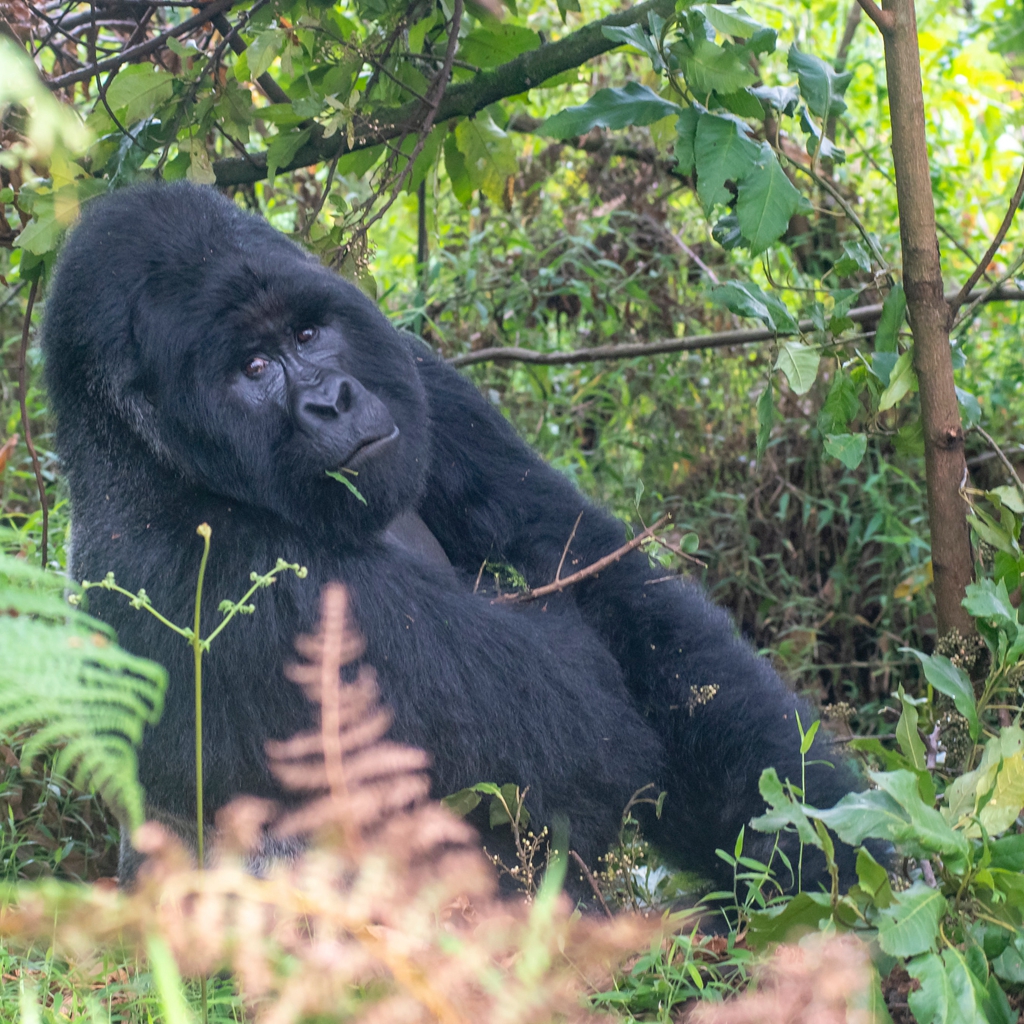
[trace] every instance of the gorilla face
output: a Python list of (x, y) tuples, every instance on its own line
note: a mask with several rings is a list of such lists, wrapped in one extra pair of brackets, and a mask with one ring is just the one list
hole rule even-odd
[[(140, 241), (137, 260), (128, 256), (131, 210), (108, 203), (103, 213), (121, 237), (113, 272), (124, 274), (124, 292), (129, 298), (123, 329), (99, 334), (91, 324), (79, 342), (84, 367), (97, 366), (110, 403), (161, 464), (201, 490), (276, 514), (297, 525), (326, 527), (342, 537), (358, 537), (381, 528), (416, 501), (422, 489), (429, 458), (426, 402), (410, 347), (360, 291), (325, 270), (263, 222), (217, 197), (205, 213), (220, 221), (213, 229), (186, 210), (163, 242)], [(61, 271), (78, 272), (73, 233)], [(327, 472), (344, 471), (365, 504)], [(125, 206), (153, 199), (153, 191), (126, 195)], [(164, 189), (160, 209), (165, 209), (174, 188)], [(90, 292), (79, 288), (75, 292), (87, 306)], [(52, 317), (68, 319), (68, 310), (57, 309)], [(59, 380), (71, 380), (66, 370), (59, 370)]]

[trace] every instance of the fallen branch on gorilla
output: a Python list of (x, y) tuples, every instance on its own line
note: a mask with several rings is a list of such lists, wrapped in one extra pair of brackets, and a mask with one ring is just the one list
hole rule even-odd
[[(623, 525), (590, 503), (531, 451), (476, 389), (414, 338), (398, 333), (359, 290), (329, 272), (272, 228), (212, 190), (184, 184), (132, 188), (95, 202), (69, 237), (48, 301), (44, 332), (47, 377), (73, 503), (72, 570), (78, 580), (114, 574), (121, 585), (146, 592), (172, 621), (188, 621), (200, 553), (193, 531), (207, 521), (216, 539), (206, 572), (207, 594), (234, 594), (253, 568), (283, 559), (309, 567), (307, 579), (280, 578), (259, 615), (242, 619), (211, 648), (204, 668), (205, 790), (209, 818), (237, 794), (289, 799), (266, 765), (265, 744), (310, 728), (310, 706), (298, 689), (278, 682), (294, 637), (314, 628), (321, 587), (335, 580), (345, 584), (399, 742), (424, 747), (432, 756), (432, 791), (439, 797), (483, 780), (512, 781), (530, 792), (531, 813), (540, 826), (566, 815), (573, 849), (590, 865), (615, 841), (622, 809), (635, 791), (652, 782), (667, 793), (661, 817), (644, 820), (645, 833), (669, 859), (731, 885), (731, 870), (716, 856), (764, 806), (757, 783), (766, 766), (797, 783), (802, 778), (796, 715), (812, 716), (697, 588), (682, 582), (651, 586), (647, 557), (634, 550), (543, 602), (495, 603), (472, 585), (481, 561), (508, 563), (535, 589), (557, 578), (564, 556), (586, 567), (623, 547)], [(195, 781), (191, 666), (186, 649), (156, 623), (94, 590), (90, 610), (114, 626), (124, 647), (163, 663), (171, 673), (164, 715), (140, 750), (140, 776), (153, 810), (188, 833)], [(806, 757), (806, 802), (827, 808), (856, 785), (856, 778), (820, 734)], [(825, 881), (825, 864), (817, 850), (806, 850), (802, 878)], [(776, 837), (750, 834), (746, 853), (767, 860)], [(364, 503), (327, 474), (354, 471)], [(836, 847), (843, 881), (853, 879), (853, 851)], [(216, 599), (204, 605), (204, 635), (216, 616)]]

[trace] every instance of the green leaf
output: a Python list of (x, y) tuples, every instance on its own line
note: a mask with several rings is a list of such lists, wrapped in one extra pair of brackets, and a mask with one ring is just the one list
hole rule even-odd
[(744, 38), (749, 38), (765, 27), (754, 19), (742, 8), (708, 3), (697, 5), (692, 9), (701, 12), (713, 27), (724, 34)]
[[(859, 242), (852, 242), (844, 245), (843, 255), (835, 264), (834, 271), (838, 277), (848, 277), (859, 270), (865, 273), (871, 273), (871, 258), (864, 246)], [(877, 349), (877, 332), (876, 334), (876, 351)]]
[(800, 892), (781, 907), (750, 914), (747, 941), (751, 948), (759, 950), (794, 937), (794, 933), (818, 931), (821, 923), (831, 917), (831, 906), (828, 894)]
[(716, 204), (725, 205), (731, 201), (732, 194), (725, 186), (726, 181), (740, 182), (757, 166), (761, 153), (760, 145), (748, 138), (746, 126), (737, 119), (704, 113), (700, 116), (697, 126), (694, 150), (698, 195), (706, 211), (710, 211)]
[(705, 100), (713, 92), (729, 94), (754, 84), (758, 78), (735, 49), (723, 47), (703, 37), (682, 38), (670, 48), (679, 61), (684, 77), (693, 94)]
[(986, 492), (986, 497), (1009, 509), (1017, 515), (1024, 515), (1024, 500), (1019, 489), (1015, 486), (1006, 485), (993, 488)]
[(930, 953), (906, 963), (907, 970), (911, 977), (919, 982), (919, 988), (908, 993), (908, 1004), (918, 1024), (981, 1024), (975, 1016), (966, 1016), (959, 1005), (944, 963), (937, 954)]
[(993, 972), (1002, 980), (1015, 984), (1024, 984), (1024, 935), (1018, 933), (1011, 942), (992, 963)]
[(965, 672), (942, 655), (928, 655), (910, 648), (901, 648), (902, 651), (912, 653), (920, 662), (927, 681), (935, 689), (952, 699), (957, 711), (967, 719), (971, 737), (976, 740), (980, 732), (980, 724), (977, 714), (975, 698), (972, 684)]
[(664, 69), (664, 62), (654, 39), (646, 33), (641, 24), (634, 24), (626, 27), (612, 26), (602, 27), (602, 34), (607, 38), (614, 41), (633, 46), (649, 58), (655, 71), (660, 71)]
[(287, 166), (310, 137), (310, 128), (294, 133), (284, 133), (276, 135), (267, 150), (267, 180), (272, 183), (278, 168)]
[(713, 302), (720, 303), (739, 316), (755, 318), (779, 334), (796, 333), (799, 329), (796, 320), (778, 297), (764, 291), (753, 282), (729, 281), (712, 290), (710, 297)]
[(989, 850), (991, 857), (991, 867), (1020, 873), (1024, 871), (1024, 834), (1013, 834), (1006, 837), (992, 841), (989, 845)]
[(982, 418), (982, 410), (979, 401), (975, 395), (955, 385), (955, 392), (958, 404), (963, 414), (964, 421), (969, 428), (978, 424)]
[(917, 726), (918, 720), (918, 714), (916, 706), (906, 695), (901, 684), (896, 692), (902, 706), (902, 712), (898, 721), (896, 731), (897, 742), (902, 752), (916, 770), (923, 770), (926, 766), (926, 753), (924, 744), (920, 737)]
[(797, 213), (811, 209), (809, 203), (790, 181), (769, 144), (765, 142), (761, 144), (759, 158), (739, 183), (736, 211), (741, 230), (750, 247), (751, 255), (756, 255), (764, 251), (787, 230), (790, 220)]
[(988, 834), (995, 835), (1009, 828), (1015, 821), (1024, 805), (1024, 732), (1017, 726), (1006, 726), (1001, 729), (1000, 734), (986, 742), (982, 760), (978, 768), (955, 779), (947, 789), (947, 807), (945, 816), (950, 823), (964, 830), (965, 835), (976, 838), (981, 836), (981, 827), (971, 819), (977, 817)]
[(966, 595), (962, 603), (965, 608), (972, 616), (1008, 630), (1012, 637), (1019, 626), (1017, 612), (1010, 601), (1005, 582), (1001, 580), (997, 583), (987, 580), (982, 580), (977, 583), (969, 584), (964, 591)]
[(716, 101), (731, 113), (741, 117), (759, 120), (764, 119), (764, 108), (761, 102), (754, 94), (750, 88), (723, 95), (716, 93), (712, 102)]
[(774, 412), (773, 389), (770, 378), (757, 403), (757, 409), (758, 429), (756, 441), (756, 452), (758, 461), (762, 457), (769, 441), (774, 420)]
[(472, 788), (466, 788), (442, 798), (441, 803), (459, 817), (464, 817), (478, 806), (482, 798), (479, 792)]
[(895, 406), (908, 392), (917, 390), (918, 385), (916, 373), (913, 367), (913, 347), (901, 354), (892, 371), (889, 382), (879, 399), (879, 412), (883, 412)]
[(866, 848), (861, 847), (857, 852), (856, 867), (859, 886), (871, 899), (875, 907), (882, 909), (889, 907), (893, 900), (893, 895), (887, 871), (882, 865), (878, 864)]
[(799, 90), (794, 86), (755, 86), (750, 90), (757, 98), (779, 113), (790, 115), (794, 113), (799, 100)]
[[(565, 139), (584, 135), (596, 126), (614, 129), (651, 124), (669, 115), (682, 113), (683, 107), (662, 98), (647, 87), (632, 81), (622, 88), (599, 89), (583, 106), (566, 108), (549, 118), (536, 130), (536, 134), (557, 139)], [(472, 122), (461, 122), (459, 127)]]
[(355, 497), (360, 502), (364, 505), (367, 505), (366, 499), (357, 488), (355, 485), (344, 472), (334, 471), (327, 471), (325, 475), (343, 484)]
[(689, 175), (693, 172), (695, 164), (694, 149), (697, 125), (701, 113), (693, 106), (683, 107), (677, 119), (677, 138), (674, 153), (677, 162), (675, 170), (681, 175)]
[(845, 433), (849, 422), (854, 419), (863, 411), (858, 396), (858, 390), (848, 374), (841, 370), (837, 370), (817, 421), (818, 430), (824, 435)]
[(568, 12), (581, 12), (579, 0), (557, 0), (557, 5), (562, 22), (565, 24)]
[(137, 778), (135, 748), (141, 741), (145, 727), (160, 720), (167, 675), (160, 666), (117, 648), (111, 628), (68, 605), (63, 596), (65, 588), (78, 589), (64, 576), (42, 571), (26, 561), (0, 554), (0, 711), (0, 733), (10, 735), (21, 730), (34, 729), (22, 752), (22, 763), (28, 765), (42, 751), (60, 748), (58, 765), (80, 789), (98, 791), (132, 828), (143, 822), (143, 794)]
[(780, 370), (786, 375), (791, 389), (797, 395), (805, 394), (811, 387), (816, 379), (821, 357), (819, 349), (804, 345), (800, 342), (787, 340), (781, 343), (775, 369)]
[(505, 63), (522, 53), (538, 48), (541, 42), (539, 35), (530, 29), (509, 23), (489, 21), (486, 27), (476, 28), (460, 41), (458, 54), (461, 59), (480, 68), (492, 68)]
[(831, 65), (819, 58), (801, 52), (794, 46), (790, 49), (787, 64), (789, 70), (797, 74), (801, 93), (808, 107), (814, 115), (822, 119), (840, 116), (846, 109), (846, 105), (842, 98), (853, 76), (852, 72), (837, 73)]
[(839, 460), (850, 470), (856, 469), (862, 461), (866, 452), (867, 442), (866, 434), (830, 434), (825, 437), (824, 446), (826, 453)]
[[(869, 776), (878, 787), (894, 799), (908, 816), (911, 826), (898, 839), (912, 856), (919, 856), (923, 853), (936, 852), (953, 857), (966, 858), (971, 847), (962, 833), (953, 831), (940, 812), (922, 800), (919, 779), (915, 773), (904, 769), (893, 772), (868, 772)], [(934, 800), (933, 787), (929, 799)]]
[(473, 190), (466, 167), (465, 158), (459, 149), (454, 133), (450, 133), (445, 137), (444, 146), (445, 169), (454, 195), (463, 206), (469, 206), (472, 201)]
[(502, 203), (508, 178), (516, 173), (518, 168), (514, 146), (509, 136), (496, 125), (488, 113), (482, 112), (473, 119), (461, 120), (454, 131), (458, 148), (465, 158), (466, 171), (471, 185), (474, 189), (480, 189), (495, 204)]
[(771, 809), (765, 814), (751, 820), (751, 826), (760, 832), (773, 833), (778, 832), (788, 825), (795, 828), (801, 842), (818, 848), (822, 848), (822, 842), (802, 807), (786, 790), (779, 778), (775, 768), (767, 768), (762, 772), (759, 782), (759, 792)]
[(939, 889), (934, 889), (921, 882), (916, 882), (911, 888), (895, 896), (892, 905), (879, 911), (878, 926), (878, 940), (882, 950), (893, 956), (905, 957), (927, 952), (935, 947), (939, 934), (939, 924), (948, 911), (947, 901)]
[(259, 34), (248, 47), (245, 53), (248, 65), (249, 77), (254, 80), (267, 71), (280, 52), (287, 40), (286, 33), (280, 29), (267, 29)]
[(115, 112), (122, 112), (124, 123), (131, 124), (150, 116), (159, 104), (170, 98), (173, 92), (174, 77), (168, 72), (148, 62), (128, 66), (117, 74), (107, 90), (107, 102)]
[(902, 284), (896, 283), (890, 290), (885, 298), (875, 337), (875, 351), (893, 353), (897, 352), (897, 339), (904, 320), (906, 308), (906, 296)]

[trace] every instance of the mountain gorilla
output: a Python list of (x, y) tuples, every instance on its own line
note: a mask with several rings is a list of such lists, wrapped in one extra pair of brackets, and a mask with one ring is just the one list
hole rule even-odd
[[(624, 544), (624, 528), (532, 452), (476, 389), (417, 340), (394, 330), (373, 303), (268, 225), (212, 190), (183, 183), (123, 190), (89, 207), (63, 252), (45, 311), (46, 375), (73, 506), (71, 570), (77, 579), (102, 579), (108, 572), (179, 624), (191, 621), (200, 548), (197, 524), (213, 527), (202, 633), (216, 625), (218, 600), (244, 593), (251, 570), (267, 571), (279, 557), (308, 566), (307, 579), (286, 575), (256, 598), (256, 614), (236, 620), (211, 646), (204, 671), (205, 805), (211, 815), (237, 793), (282, 798), (264, 757), (264, 743), (310, 727), (312, 709), (298, 687), (281, 680), (296, 636), (315, 627), (321, 586), (344, 581), (383, 695), (395, 715), (391, 736), (431, 752), (434, 793), (439, 797), (483, 780), (529, 787), (527, 802), (536, 823), (567, 816), (572, 847), (591, 865), (615, 840), (624, 807), (634, 792), (651, 783), (667, 793), (660, 818), (647, 814), (645, 832), (671, 860), (731, 884), (731, 872), (714, 850), (732, 847), (740, 828), (764, 808), (757, 781), (769, 764), (795, 782), (801, 777), (796, 713), (811, 715), (694, 585), (658, 581), (640, 550), (542, 602), (498, 603), (473, 585), (484, 560), (507, 563), (535, 587), (552, 581), (579, 516), (566, 564), (581, 569)], [(90, 593), (91, 610), (115, 627), (124, 647), (166, 665), (170, 676), (165, 713), (141, 745), (140, 773), (151, 810), (173, 821), (195, 817), (192, 652), (179, 638), (114, 594)], [(808, 755), (807, 798), (828, 807), (857, 783), (821, 737)], [(766, 856), (775, 838), (751, 832), (746, 852)], [(327, 473), (348, 468), (365, 504)], [(824, 878), (824, 863), (805, 857), (804, 878)], [(852, 876), (852, 850), (839, 848), (844, 877)]]

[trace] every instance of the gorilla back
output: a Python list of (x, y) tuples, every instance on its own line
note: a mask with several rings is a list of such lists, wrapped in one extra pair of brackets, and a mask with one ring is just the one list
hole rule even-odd
[[(682, 583), (650, 586), (646, 556), (633, 553), (540, 606), (498, 604), (473, 586), (483, 560), (508, 562), (534, 587), (551, 581), (579, 516), (568, 559), (586, 566), (623, 544), (623, 528), (535, 455), (472, 386), (415, 340), (396, 332), (371, 302), (266, 224), (208, 188), (180, 184), (132, 188), (95, 203), (70, 235), (47, 303), (44, 332), (47, 377), (72, 501), (72, 570), (76, 578), (99, 579), (112, 570), (122, 586), (146, 592), (174, 621), (189, 621), (201, 548), (194, 529), (205, 520), (213, 529), (203, 632), (216, 625), (218, 600), (242, 593), (252, 569), (264, 571), (280, 557), (308, 566), (307, 579), (282, 578), (257, 597), (257, 614), (235, 621), (211, 646), (204, 674), (205, 791), (210, 814), (238, 792), (281, 797), (264, 761), (264, 742), (309, 726), (310, 707), (281, 671), (297, 634), (312, 628), (323, 583), (345, 582), (385, 699), (394, 712), (393, 736), (429, 750), (437, 796), (483, 780), (529, 786), (527, 802), (539, 823), (565, 813), (573, 847), (591, 864), (610, 845), (629, 796), (650, 782), (667, 792), (662, 817), (648, 823), (648, 834), (673, 860), (720, 878), (725, 867), (714, 849), (731, 848), (739, 828), (764, 808), (757, 786), (761, 770), (774, 764), (782, 778), (801, 778), (795, 711), (810, 715), (696, 588)], [(140, 775), (153, 810), (184, 819), (194, 812), (193, 720), (190, 652), (178, 637), (106, 592), (91, 591), (91, 610), (114, 625), (124, 646), (167, 665), (170, 682), (164, 717), (144, 738)], [(856, 782), (821, 737), (809, 756), (808, 801), (827, 807)], [(360, 497), (327, 475), (351, 471)], [(843, 874), (852, 873), (852, 851), (842, 850)], [(804, 878), (824, 867), (805, 863)]]

